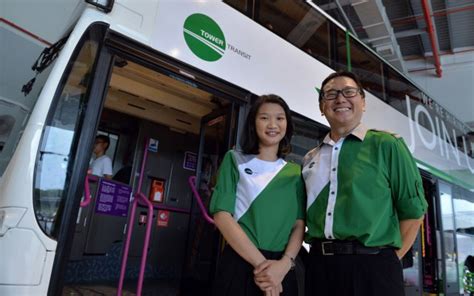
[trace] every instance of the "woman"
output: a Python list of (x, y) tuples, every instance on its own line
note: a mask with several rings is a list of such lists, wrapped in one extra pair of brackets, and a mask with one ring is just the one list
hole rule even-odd
[(290, 142), (293, 130), (289, 106), (277, 95), (265, 95), (258, 98), (251, 108), (246, 121), (242, 138), (242, 152), (231, 150), (225, 156), (220, 167), (217, 184), (211, 200), (211, 212), (214, 216), (216, 225), (228, 243), (222, 255), (214, 288), (214, 295), (281, 295), (297, 295), (297, 285), (294, 273), (294, 259), (301, 247), (304, 230), (305, 194), (300, 167), (295, 164), (286, 162), (283, 157), (291, 151)]

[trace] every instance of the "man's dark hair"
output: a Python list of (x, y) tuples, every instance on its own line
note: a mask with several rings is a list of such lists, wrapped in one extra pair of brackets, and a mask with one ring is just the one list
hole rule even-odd
[(97, 135), (95, 139), (98, 140), (99, 140), (107, 144), (107, 145), (104, 152), (109, 148), (110, 144), (110, 138), (108, 136), (104, 135)]
[(277, 156), (282, 158), (291, 152), (291, 140), (294, 128), (290, 109), (286, 102), (280, 97), (273, 94), (263, 95), (257, 98), (250, 109), (243, 130), (241, 140), (241, 145), (242, 149), (245, 154), (259, 154), (259, 139), (256, 130), (256, 118), (259, 108), (266, 103), (271, 103), (280, 105), (284, 110), (287, 123), (286, 132), (284, 138), (280, 141)]
[(331, 74), (323, 80), (319, 93), (319, 102), (321, 102), (323, 98), (323, 94), (324, 92), (323, 90), (325, 85), (331, 80), (338, 77), (347, 77), (352, 79), (357, 85), (359, 89), (360, 93), (363, 98), (365, 98), (365, 94), (362, 83), (361, 83), (359, 79), (354, 73), (347, 71), (339, 71)]

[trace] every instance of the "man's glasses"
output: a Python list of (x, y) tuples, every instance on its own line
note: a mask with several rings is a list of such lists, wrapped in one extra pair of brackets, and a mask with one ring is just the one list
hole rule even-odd
[(359, 88), (352, 87), (348, 87), (341, 90), (330, 89), (330, 90), (323, 92), (322, 97), (327, 101), (331, 101), (336, 99), (340, 93), (342, 94), (344, 98), (352, 98), (359, 94)]

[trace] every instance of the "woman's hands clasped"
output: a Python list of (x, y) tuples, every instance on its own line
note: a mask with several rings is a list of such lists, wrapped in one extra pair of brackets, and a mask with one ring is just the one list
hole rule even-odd
[(282, 286), (282, 282), (291, 267), (291, 262), (288, 257), (284, 256), (279, 260), (266, 260), (259, 264), (254, 270), (254, 280), (257, 286), (263, 291), (265, 296), (278, 296), (283, 290)]

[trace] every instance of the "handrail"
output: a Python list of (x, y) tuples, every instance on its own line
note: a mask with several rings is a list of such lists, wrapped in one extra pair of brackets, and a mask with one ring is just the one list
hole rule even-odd
[(134, 198), (131, 211), (128, 222), (127, 231), (127, 236), (125, 242), (124, 251), (122, 257), (121, 269), (119, 282), (117, 292), (118, 296), (122, 296), (123, 285), (125, 274), (129, 250), (136, 210), (138, 202), (144, 203), (148, 207), (147, 216), (147, 223), (140, 267), (137, 288), (137, 296), (141, 296), (141, 293), (143, 284), (145, 268), (146, 264), (148, 247), (150, 239), (153, 215), (153, 205), (141, 191), (144, 172), (148, 154), (149, 139), (146, 139), (144, 152), (137, 191)]
[(90, 190), (89, 180), (93, 180), (97, 181), (97, 176), (92, 175), (88, 174), (89, 175), (86, 175), (84, 186), (84, 200), (80, 202), (80, 207), (85, 207), (89, 205), (92, 199), (91, 197)]
[(205, 220), (211, 224), (215, 224), (213, 219), (209, 216), (206, 209), (198, 192), (197, 191), (195, 183), (196, 179), (196, 177), (195, 176), (191, 176), (188, 178), (188, 182), (190, 186), (193, 193), (193, 195), (197, 201), (198, 205), (203, 216)]
[[(190, 214), (192, 213), (188, 210), (180, 208), (173, 207), (161, 205), (160, 204), (152, 203), (153, 204), (153, 208), (158, 210), (162, 210), (179, 213), (186, 214)], [(140, 206), (143, 206), (141, 203)], [(147, 206), (146, 204), (145, 206)], [(140, 201), (139, 202), (140, 204)]]

